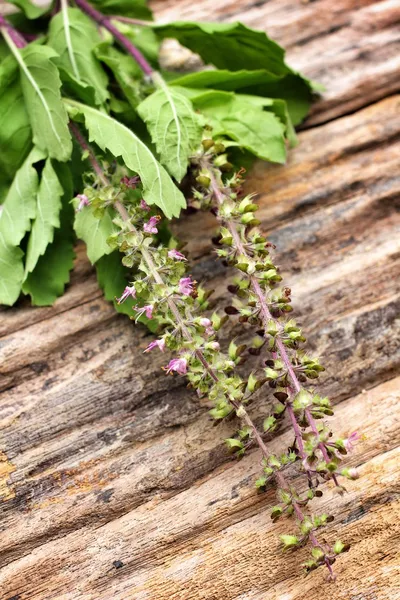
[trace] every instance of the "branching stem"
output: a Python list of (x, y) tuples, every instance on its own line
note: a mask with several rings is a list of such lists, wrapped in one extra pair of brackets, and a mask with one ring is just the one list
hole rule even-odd
[[(279, 320), (275, 319), (271, 313), (266, 302), (265, 295), (257, 279), (254, 275), (249, 275), (249, 279), (250, 285), (258, 300), (263, 325), (265, 330), (267, 330), (269, 321), (273, 320), (277, 326), (278, 332), (282, 330)], [(282, 339), (277, 334), (276, 341), (278, 353), (285, 367), (291, 382), (291, 386), (295, 394), (299, 393), (302, 387), (298, 379)], [(207, 169), (211, 180), (210, 186), (213, 194), (219, 206), (222, 205), (225, 199), (225, 192), (221, 189), (222, 185), (218, 181), (214, 170), (206, 161), (202, 166)], [(306, 459), (301, 429), (298, 424), (290, 401), (287, 404), (287, 409), (294, 431), (296, 440), (301, 458)], [(250, 258), (234, 223), (227, 219), (224, 224), (229, 230), (235, 243), (235, 246), (239, 254)], [(319, 435), (316, 423), (310, 411), (306, 409), (306, 416), (311, 429), (318, 439)], [(324, 444), (321, 441), (318, 446), (326, 463), (331, 462)], [(340, 486), (335, 474), (332, 474), (332, 478), (336, 486)], [(310, 471), (306, 468), (309, 477), (310, 479)]]
[(140, 51), (125, 35), (120, 32), (116, 26), (112, 23), (111, 19), (101, 13), (93, 7), (85, 0), (75, 0), (75, 3), (93, 20), (99, 25), (105, 27), (110, 32), (120, 45), (124, 47), (127, 51), (134, 59), (140, 67), (145, 75), (152, 77), (154, 70)]

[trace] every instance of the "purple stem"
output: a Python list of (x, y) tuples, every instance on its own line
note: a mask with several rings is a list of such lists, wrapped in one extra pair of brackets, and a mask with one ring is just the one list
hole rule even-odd
[(109, 18), (98, 11), (85, 0), (75, 0), (75, 3), (92, 19), (101, 26), (105, 27), (113, 36), (127, 51), (135, 60), (145, 74), (151, 77), (153, 73), (153, 69), (143, 55), (125, 35), (124, 35), (114, 26)]
[[(88, 157), (93, 169), (106, 186), (109, 184), (101, 166), (98, 162), (94, 153), (77, 126), (72, 121), (69, 124), (70, 129), (77, 141), (84, 151), (88, 153)], [(229, 397), (230, 402), (237, 412), (240, 411), (241, 417), (251, 429), (262, 454), (265, 459), (269, 458), (270, 454), (256, 426), (242, 404), (233, 398)], [(178, 308), (172, 299), (167, 299), (170, 308), (188, 341), (193, 342), (193, 338), (183, 321)], [(155, 281), (159, 284), (164, 283), (149, 253), (146, 249), (142, 249), (142, 254)], [(118, 199), (114, 203), (117, 210), (124, 221), (129, 223), (130, 228), (133, 232), (137, 232), (134, 226), (130, 221), (129, 215), (124, 205)], [(219, 377), (208, 363), (202, 352), (198, 350), (196, 355), (212, 379), (217, 382)], [(290, 492), (290, 488), (283, 474), (279, 471), (275, 471), (274, 475), (277, 482), (280, 487)], [(294, 499), (292, 502), (295, 513), (300, 523), (304, 520), (305, 516), (297, 502)], [(312, 531), (310, 532), (309, 538), (313, 546), (323, 548)], [(324, 560), (332, 578), (334, 578), (334, 574), (329, 562)]]
[(6, 30), (6, 31), (17, 48), (21, 49), (25, 47), (27, 43), (19, 32), (15, 29), (13, 27), (1, 14), (0, 17), (0, 29), (2, 28)]
[(109, 181), (107, 179), (101, 166), (98, 162), (94, 154), (92, 149), (89, 145), (84, 137), (81, 133), (77, 125), (73, 122), (69, 120), (69, 128), (71, 132), (81, 147), (88, 155), (89, 162), (91, 163), (93, 169), (100, 179), (105, 186), (109, 185)]
[[(257, 279), (254, 275), (249, 275), (250, 284), (258, 299), (264, 328), (268, 329), (268, 321), (273, 320), (280, 329), (280, 324), (272, 315), (265, 300), (265, 296)], [(285, 366), (292, 383), (295, 393), (301, 392), (301, 385), (297, 377), (291, 361), (281, 337), (277, 336), (276, 343), (280, 357)], [(288, 402), (287, 409), (292, 422), (299, 451), (302, 458), (307, 458), (304, 449), (301, 432), (291, 406)], [(226, 224), (231, 234), (239, 254), (247, 256), (247, 252), (243, 244), (239, 234), (233, 222), (227, 221)], [(210, 175), (212, 191), (219, 205), (223, 204), (225, 196), (224, 192), (220, 188), (212, 169), (207, 169)], [(306, 416), (313, 433), (319, 437), (319, 433), (314, 419), (309, 411), (306, 411)], [(329, 458), (324, 444), (321, 441), (318, 446), (323, 456), (325, 461), (329, 462)], [(333, 473), (332, 478), (336, 486), (339, 486), (337, 478)], [(209, 165), (203, 165), (207, 168)]]

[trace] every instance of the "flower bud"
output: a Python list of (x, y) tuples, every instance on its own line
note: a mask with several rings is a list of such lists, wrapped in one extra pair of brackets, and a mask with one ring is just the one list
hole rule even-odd
[(214, 140), (210, 139), (212, 138), (202, 139), (202, 145), (204, 149), (205, 150), (207, 151), (208, 150), (214, 146)]
[(206, 175), (200, 175), (196, 177), (196, 181), (201, 185), (206, 188), (208, 188), (211, 182), (211, 178)]

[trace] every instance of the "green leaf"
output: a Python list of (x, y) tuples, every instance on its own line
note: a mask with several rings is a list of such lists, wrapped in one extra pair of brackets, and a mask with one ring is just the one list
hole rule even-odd
[(8, 34), (4, 33), (6, 40), (20, 67), (22, 88), (33, 132), (33, 142), (39, 148), (47, 152), (48, 156), (64, 162), (70, 158), (72, 150), (72, 142), (68, 127), (68, 117), (62, 102), (60, 92), (61, 83), (57, 68), (51, 59), (57, 56), (51, 48), (33, 44), (19, 50), (13, 43)]
[(23, 98), (21, 86), (17, 78), (18, 72), (18, 67), (14, 57), (9, 57), (11, 60), (6, 59), (0, 66), (0, 163), (2, 170), (2, 176), (8, 179), (12, 179), (15, 173), (26, 157), (31, 145), (31, 129), (28, 115), (25, 108)]
[[(251, 29), (240, 23), (203, 23), (177, 22), (154, 27), (155, 32), (162, 38), (172, 37), (201, 56), (206, 63), (210, 63), (226, 72), (216, 75), (199, 75), (193, 75), (192, 83), (198, 76), (198, 82), (202, 77), (204, 82), (213, 80), (213, 83), (203, 83), (203, 85), (218, 88), (218, 78), (221, 78), (221, 89), (240, 89), (232, 86), (241, 85), (240, 80), (244, 81), (248, 77), (244, 91), (250, 94), (286, 99), (292, 121), (296, 125), (304, 118), (308, 111), (315, 85), (290, 68), (284, 61), (284, 50), (263, 32)], [(264, 77), (257, 71), (253, 80), (244, 72), (264, 70)], [(235, 73), (230, 84), (228, 71), (243, 71), (237, 78)]]
[(62, 2), (62, 10), (50, 22), (48, 44), (56, 51), (60, 58), (54, 58), (54, 63), (66, 71), (71, 71), (74, 77), (78, 82), (92, 86), (95, 90), (97, 104), (102, 104), (110, 97), (107, 88), (108, 78), (93, 52), (95, 46), (101, 42), (99, 33), (94, 23), (83, 12), (76, 8), (68, 8)]
[(64, 96), (75, 98), (91, 106), (97, 106), (96, 90), (92, 86), (76, 79), (71, 72), (59, 67), (60, 76), (62, 80), (62, 91)]
[(111, 253), (112, 249), (107, 242), (108, 237), (113, 233), (115, 229), (110, 212), (110, 209), (106, 209), (103, 217), (101, 219), (94, 217), (91, 207), (85, 207), (75, 215), (74, 228), (78, 237), (86, 243), (88, 257), (92, 264), (96, 263), (101, 257)]
[(41, 255), (45, 253), (47, 246), (54, 240), (54, 229), (60, 227), (60, 220), (59, 215), (61, 208), (61, 198), (63, 194), (63, 189), (59, 181), (50, 159), (47, 158), (42, 174), (37, 197), (37, 212), (35, 221), (33, 222), (31, 234), (29, 238), (27, 249), (27, 255), (25, 269), (26, 274), (33, 271)]
[(28, 19), (35, 19), (41, 16), (49, 11), (52, 5), (52, 1), (46, 2), (44, 7), (42, 1), (39, 5), (35, 4), (30, 0), (7, 0), (12, 4), (20, 8)]
[(20, 243), (26, 232), (30, 230), (31, 226), (31, 221), (36, 217), (36, 197), (38, 189), (38, 174), (33, 164), (43, 159), (45, 155), (35, 147), (30, 153), (21, 167), (17, 172), (4, 202), (0, 219), (0, 235), (5, 242), (10, 245), (16, 246)]
[(156, 91), (137, 107), (137, 111), (146, 124), (159, 154), (161, 162), (169, 172), (179, 183), (186, 173), (190, 156), (200, 143), (202, 135), (202, 129), (198, 115), (194, 112), (191, 102), (177, 90), (170, 88), (164, 83), (162, 88)]
[(97, 9), (106, 14), (126, 16), (131, 18), (148, 19), (152, 19), (152, 12), (147, 6), (146, 0), (91, 0), (91, 2)]
[(121, 157), (125, 165), (140, 176), (143, 186), (143, 197), (149, 205), (155, 204), (160, 207), (168, 218), (179, 216), (180, 210), (186, 206), (185, 198), (175, 185), (165, 169), (159, 163), (144, 143), (131, 131), (113, 118), (94, 109), (71, 100), (65, 100), (73, 119), (77, 113), (84, 115), (86, 127), (89, 132), (89, 139), (97, 144), (103, 151), (108, 150), (116, 157)]
[(210, 63), (221, 69), (236, 71), (242, 69), (266, 69), (270, 72), (277, 75), (283, 75), (290, 72), (290, 68), (284, 63), (284, 50), (263, 32), (251, 29), (240, 23), (194, 23), (180, 21), (164, 25), (156, 26), (154, 31), (163, 38), (175, 38), (183, 45), (200, 55), (206, 63)]
[(54, 240), (47, 248), (45, 254), (40, 257), (34, 271), (28, 275), (22, 286), (23, 293), (31, 295), (32, 304), (38, 306), (45, 306), (53, 304), (57, 297), (61, 296), (70, 277), (70, 272), (73, 266), (74, 252), (73, 248), (74, 236), (72, 225), (74, 213), (71, 202), (73, 194), (73, 182), (70, 167), (62, 163), (56, 163), (54, 167), (59, 181), (63, 189), (62, 206), (60, 217), (61, 228), (55, 231)]
[(0, 230), (0, 304), (12, 306), (16, 301), (20, 294), (24, 274), (23, 259), (22, 261), (23, 253), (19, 247), (12, 246), (6, 243)]
[(234, 91), (251, 86), (260, 84), (264, 84), (269, 81), (274, 82), (281, 78), (273, 74), (265, 69), (249, 70), (244, 69), (232, 71), (223, 69), (221, 70), (205, 70), (187, 74), (176, 78), (171, 81), (170, 85), (175, 86), (179, 86), (191, 88), (205, 88), (226, 91)]
[(36, 216), (36, 197), (38, 186), (38, 174), (32, 165), (44, 157), (37, 149), (33, 149), (22, 166), (17, 172), (4, 202), (0, 216), (0, 304), (13, 305), (19, 297), (24, 276), (23, 253), (21, 249), (17, 247), (26, 233), (31, 228), (31, 220)]
[(160, 46), (160, 41), (151, 27), (136, 26), (128, 25), (124, 23), (119, 23), (118, 28), (142, 53), (154, 68), (158, 69), (159, 66), (158, 62)]
[(226, 135), (239, 143), (244, 148), (248, 150), (260, 159), (281, 163), (285, 162), (286, 155), (285, 138), (285, 127), (274, 114), (263, 110), (262, 106), (258, 106), (247, 97), (233, 94), (229, 92), (215, 91), (211, 90), (191, 99), (195, 109), (205, 115), (213, 128), (213, 136)]
[(140, 68), (134, 60), (129, 56), (124, 54), (115, 48), (111, 46), (105, 41), (95, 48), (94, 52), (97, 58), (111, 69), (116, 80), (122, 91), (132, 108), (136, 109), (141, 100), (140, 92), (141, 83), (143, 76)]
[(32, 300), (32, 304), (36, 306), (45, 306), (52, 305), (57, 298), (63, 294), (65, 288), (65, 284), (69, 281), (75, 255), (72, 242), (63, 236), (60, 230), (56, 230), (54, 238), (54, 241), (48, 246), (44, 255), (40, 257), (33, 272), (29, 273), (22, 287), (23, 292), (30, 295)]

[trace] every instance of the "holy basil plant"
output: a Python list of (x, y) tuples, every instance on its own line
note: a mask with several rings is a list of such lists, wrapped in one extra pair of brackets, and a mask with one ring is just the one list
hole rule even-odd
[[(288, 148), (296, 144), (295, 126), (306, 116), (315, 85), (286, 64), (284, 50), (264, 33), (237, 23), (224, 24), (180, 22), (156, 25), (143, 0), (60, 0), (40, 9), (27, 0), (12, 0), (20, 11), (6, 20), (0, 16), (0, 188), (2, 198), (0, 224), (0, 304), (13, 305), (22, 294), (29, 295), (33, 305), (51, 305), (63, 292), (72, 268), (76, 239), (83, 240), (107, 300), (113, 301), (116, 309), (146, 323), (157, 336), (145, 350), (173, 351), (165, 370), (188, 378), (191, 387), (214, 404), (210, 416), (217, 421), (236, 415), (241, 425), (226, 442), (228, 449), (240, 457), (255, 444), (261, 450), (261, 471), (256, 486), (260, 492), (275, 483), (278, 503), (272, 508), (272, 521), (291, 515), (297, 530), (280, 536), (284, 549), (290, 550), (308, 543), (312, 552), (304, 566), (308, 573), (323, 564), (334, 579), (333, 565), (337, 556), (349, 548), (342, 541), (328, 542), (319, 532), (334, 518), (307, 506), (322, 494), (321, 485), (328, 480), (343, 494), (342, 478), (355, 479), (358, 472), (341, 464), (359, 436), (356, 432), (347, 438), (335, 438), (324, 420), (333, 413), (329, 399), (314, 390), (323, 366), (302, 348), (306, 338), (291, 315), (291, 290), (283, 284), (269, 244), (259, 227), (253, 195), (243, 195), (243, 165), (256, 158), (284, 164)], [(216, 254), (237, 273), (229, 289), (234, 299), (223, 315), (210, 311), (210, 292), (196, 285), (189, 272), (190, 263), (168, 231), (166, 220), (179, 217), (188, 204), (195, 209), (212, 211), (218, 227)], [(205, 70), (190, 73), (164, 68), (159, 62), (159, 48), (164, 38), (174, 38), (201, 57)], [(255, 331), (249, 346), (232, 341), (226, 351), (220, 347), (219, 332), (230, 315), (238, 315), (239, 321)], [(272, 390), (276, 402), (259, 429), (248, 410), (249, 402), (261, 387)], [(265, 440), (286, 417), (293, 431), (293, 445), (279, 453), (271, 452)], [(264, 357), (245, 378), (239, 368), (245, 353)], [(295, 489), (286, 472), (297, 466), (307, 485)]]

